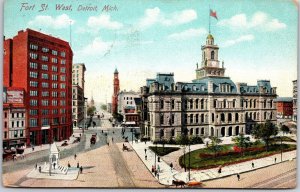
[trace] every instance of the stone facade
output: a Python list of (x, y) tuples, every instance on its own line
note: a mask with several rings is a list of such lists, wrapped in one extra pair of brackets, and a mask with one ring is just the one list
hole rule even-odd
[(191, 82), (179, 82), (175, 83), (173, 73), (165, 74), (158, 73), (155, 79), (147, 79), (146, 86), (141, 88), (142, 101), (141, 108), (141, 123), (142, 133), (145, 137), (149, 137), (153, 140), (163, 138), (168, 139), (182, 134), (204, 136), (202, 137), (213, 136), (222, 137), (236, 135), (240, 133), (250, 134), (252, 127), (257, 123), (261, 123), (270, 120), (276, 124), (276, 106), (273, 101), (277, 96), (275, 87), (271, 87), (269, 80), (258, 80), (256, 85), (250, 86), (245, 83), (233, 83), (230, 78), (224, 76), (225, 72), (224, 63), (219, 67), (218, 54), (218, 46), (214, 44), (214, 40), (212, 35), (208, 35), (206, 45), (202, 47), (203, 55), (201, 68), (196, 68), (196, 79)]
[(84, 107), (85, 103), (84, 98), (84, 92), (82, 88), (78, 85), (72, 85), (72, 112), (73, 126), (76, 127), (80, 124), (79, 123), (83, 120), (84, 116)]

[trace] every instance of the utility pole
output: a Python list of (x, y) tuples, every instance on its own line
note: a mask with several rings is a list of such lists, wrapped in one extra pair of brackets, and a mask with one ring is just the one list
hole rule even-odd
[(190, 161), (190, 141), (189, 144), (189, 182), (191, 180), (190, 175), (191, 168)]

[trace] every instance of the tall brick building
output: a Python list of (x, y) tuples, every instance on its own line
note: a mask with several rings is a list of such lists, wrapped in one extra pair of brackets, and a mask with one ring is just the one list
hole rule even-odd
[(72, 133), (72, 63), (73, 53), (68, 42), (27, 28), (26, 31), (21, 30), (13, 39), (6, 39), (4, 42), (4, 86), (11, 87), (17, 87), (24, 88), (25, 94), (26, 118), (26, 130), (27, 145), (31, 144), (38, 145), (52, 142), (54, 140), (58, 140), (67, 139)]

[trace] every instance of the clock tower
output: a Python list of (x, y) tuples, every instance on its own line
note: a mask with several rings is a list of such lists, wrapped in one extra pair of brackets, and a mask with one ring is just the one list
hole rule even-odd
[(223, 61), (221, 67), (218, 58), (218, 53), (219, 47), (215, 44), (214, 43), (214, 37), (210, 34), (209, 33), (206, 39), (206, 44), (201, 47), (202, 53), (201, 66), (199, 69), (197, 63), (196, 75), (196, 79), (201, 79), (205, 77), (215, 77), (213, 76), (220, 77), (224, 77), (225, 72), (224, 63)]

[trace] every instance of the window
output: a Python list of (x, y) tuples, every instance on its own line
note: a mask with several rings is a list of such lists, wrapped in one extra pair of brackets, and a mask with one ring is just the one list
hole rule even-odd
[(60, 102), (60, 106), (66, 106), (66, 101), (65, 100), (61, 100)]
[(211, 59), (214, 60), (214, 59), (215, 54), (213, 50), (211, 53)]
[(49, 86), (50, 85), (46, 82), (42, 82), (42, 87), (44, 88), (48, 88)]
[(38, 50), (38, 45), (36, 45), (32, 43), (30, 43), (30, 49), (33, 50)]
[(66, 112), (66, 109), (60, 109), (60, 113), (63, 114), (67, 113)]
[(57, 106), (57, 100), (52, 100), (52, 106)]
[(190, 122), (192, 125), (193, 121), (193, 114), (191, 114), (190, 117)]
[(64, 92), (60, 92), (60, 97), (65, 98), (66, 97), (66, 93)]
[(199, 107), (199, 100), (197, 98), (195, 101), (195, 108), (198, 109)]
[(175, 122), (175, 115), (173, 113), (171, 116), (171, 124), (174, 124)]
[(65, 57), (65, 52), (61, 52), (61, 57)]
[(38, 74), (39, 73), (35, 72), (30, 71), (29, 76), (32, 78), (38, 78)]
[(61, 67), (60, 70), (61, 73), (65, 73), (65, 68), (63, 67)]
[(60, 80), (63, 81), (65, 81), (65, 75), (61, 75), (63, 76), (60, 76)]
[(164, 115), (162, 114), (160, 114), (160, 124), (164, 124)]
[(24, 121), (21, 121), (21, 126), (24, 127)]
[(4, 128), (7, 128), (7, 122), (5, 120), (4, 124)]
[(160, 100), (160, 109), (163, 109), (164, 107), (164, 102), (161, 98)]
[(7, 138), (7, 131), (5, 131), (4, 134), (4, 138)]
[(61, 59), (61, 64), (64, 64), (62, 65), (66, 64), (66, 60), (65, 59)]
[(14, 128), (14, 121), (12, 121), (12, 128)]
[(58, 62), (57, 58), (53, 58), (51, 59), (52, 63), (57, 63)]
[(58, 92), (52, 92), (52, 97), (58, 97)]
[(52, 71), (57, 72), (57, 67), (56, 66), (52, 66)]
[(50, 61), (49, 60), (48, 56), (42, 56), (41, 60), (46, 62)]
[(47, 118), (42, 118), (42, 126), (49, 125), (49, 119)]
[(17, 121), (17, 127), (19, 127), (19, 121)]
[(48, 74), (46, 74), (42, 73), (41, 78), (44, 79), (49, 79), (49, 78)]
[(204, 109), (204, 99), (201, 99), (200, 104), (200, 108), (203, 109)]
[(37, 127), (37, 119), (29, 119), (29, 126), (32, 127)]
[(42, 115), (48, 115), (49, 114), (49, 110), (47, 109), (43, 109), (42, 111)]
[(38, 69), (38, 64), (33, 62), (30, 62), (30, 68), (33, 69)]
[(187, 124), (187, 118), (188, 118), (187, 114), (185, 114), (184, 119), (184, 123)]
[(29, 54), (30, 58), (36, 60), (38, 58), (38, 54), (30, 52)]
[(217, 100), (215, 99), (213, 105), (215, 109), (217, 106)]
[(57, 81), (58, 79), (58, 75), (52, 75), (52, 79), (53, 81)]
[(23, 130), (20, 130), (20, 137), (23, 137), (24, 135), (24, 134)]
[(53, 109), (52, 112), (52, 114), (58, 114), (58, 109)]
[(174, 109), (175, 109), (175, 100), (171, 100), (171, 108)]
[(42, 48), (42, 52), (46, 53), (49, 52), (49, 49), (44, 47)]
[(38, 115), (38, 110), (34, 109), (30, 109), (29, 112), (30, 115)]
[(199, 123), (199, 114), (196, 114), (195, 119), (196, 123)]
[(60, 86), (61, 89), (65, 89), (65, 87), (66, 87), (64, 83), (61, 83)]
[(58, 84), (56, 83), (52, 83), (52, 87), (53, 89), (57, 89), (58, 88)]
[(18, 131), (16, 129), (14, 132), (14, 137), (18, 137)]
[(4, 113), (5, 118), (7, 118), (7, 112)]
[(48, 65), (43, 64), (42, 66), (42, 70), (47, 70), (48, 72)]
[(32, 99), (31, 101), (30, 99), (30, 106), (37, 106), (38, 104), (37, 100)]
[(48, 97), (49, 96), (49, 92), (47, 91), (43, 91), (42, 93), (42, 97)]
[(34, 90), (30, 91), (30, 96), (38, 96), (38, 91), (32, 91)]
[(41, 102), (42, 106), (48, 106), (49, 105), (49, 101), (47, 100), (42, 100)]
[(58, 56), (57, 55), (58, 52), (56, 50), (52, 50), (52, 55)]

